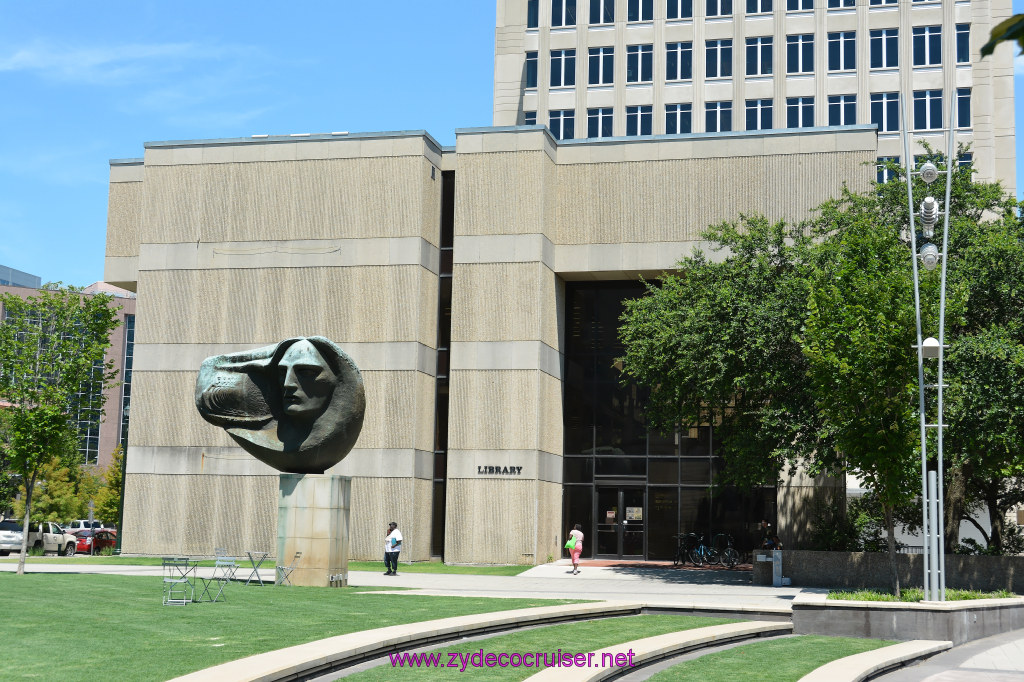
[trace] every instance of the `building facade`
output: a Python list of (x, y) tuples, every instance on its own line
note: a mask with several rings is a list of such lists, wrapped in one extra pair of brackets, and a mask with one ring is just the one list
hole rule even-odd
[(811, 499), (834, 483), (791, 477), (784, 487), (715, 495), (709, 483), (718, 463), (714, 432), (705, 424), (669, 436), (648, 432), (643, 419), (643, 391), (619, 386), (615, 369), (617, 315), (623, 299), (640, 294), (638, 278), (655, 279), (697, 247), (704, 227), (746, 213), (799, 221), (846, 183), (854, 192), (869, 188), (879, 144), (874, 126), (559, 141), (540, 125), (458, 130), (454, 147), (441, 147), (425, 132), (335, 134), (148, 143), (143, 158), (112, 161), (105, 280), (137, 292), (139, 321), (131, 395), (134, 420), (127, 448), (123, 552), (208, 554), (221, 545), (234, 553), (276, 546), (278, 472), (247, 455), (222, 430), (202, 420), (193, 403), (199, 363), (208, 356), (268, 345), (293, 336), (326, 335), (351, 355), (363, 372), (367, 403), (364, 427), (352, 453), (328, 472), (352, 476), (350, 556), (377, 560), (388, 521), (396, 520), (406, 537), (404, 559), (442, 558), (451, 563), (534, 564), (559, 556), (570, 524), (584, 523), (588, 555), (659, 558), (672, 551), (671, 534), (684, 530), (741, 534), (751, 523), (769, 515), (790, 538), (798, 537)]
[(948, 126), (950, 97), (957, 99), (956, 141), (971, 145), (974, 165), (981, 179), (1001, 181), (1006, 190), (1015, 192), (1013, 46), (1004, 43), (991, 58), (981, 59), (979, 52), (994, 25), (1013, 14), (1008, 0), (498, 0), (495, 47), (494, 126), (543, 123), (560, 139), (869, 124), (878, 126), (878, 156), (897, 159), (904, 154), (899, 134), (901, 101), (909, 104), (910, 127), (918, 140), (944, 150), (942, 128)]
[(6, 266), (0, 265), (0, 286), (11, 287), (18, 287), (39, 288), (41, 285), (41, 278), (37, 276), (18, 270)]

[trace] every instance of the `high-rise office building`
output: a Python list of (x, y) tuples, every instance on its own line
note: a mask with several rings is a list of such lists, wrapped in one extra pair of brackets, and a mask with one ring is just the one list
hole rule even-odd
[(956, 141), (971, 144), (974, 165), (983, 180), (998, 179), (1011, 192), (1015, 186), (1013, 67), (1011, 45), (1001, 46), (993, 56), (981, 60), (979, 52), (994, 25), (1011, 15), (1011, 0), (984, 2), (940, 0), (497, 0), (493, 125), (502, 126), (536, 123), (548, 126), (558, 139), (737, 131), (870, 124), (878, 126), (878, 157), (901, 157), (903, 150), (899, 134), (902, 102), (909, 103), (909, 127), (918, 139), (943, 149), (942, 128), (949, 126), (949, 98), (957, 98)]

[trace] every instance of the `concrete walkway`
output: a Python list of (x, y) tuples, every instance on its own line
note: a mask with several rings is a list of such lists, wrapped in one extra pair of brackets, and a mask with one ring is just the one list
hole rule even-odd
[(889, 682), (1021, 682), (1024, 678), (1024, 630), (1016, 630), (963, 644), (919, 663), (875, 678)]

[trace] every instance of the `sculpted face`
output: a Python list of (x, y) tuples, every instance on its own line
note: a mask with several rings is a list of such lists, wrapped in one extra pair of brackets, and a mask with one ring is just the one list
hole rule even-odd
[(278, 366), (278, 374), (282, 389), (282, 401), (285, 414), (300, 420), (315, 420), (323, 413), (333, 393), (336, 377), (315, 347), (307, 340), (302, 340), (291, 345), (284, 354)]

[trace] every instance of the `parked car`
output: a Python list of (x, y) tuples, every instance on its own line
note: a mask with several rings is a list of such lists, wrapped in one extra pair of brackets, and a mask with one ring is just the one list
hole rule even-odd
[(77, 552), (89, 554), (97, 554), (106, 547), (114, 548), (116, 545), (116, 533), (112, 531), (104, 529), (82, 529), (75, 533), (77, 539)]
[(22, 526), (13, 519), (7, 519), (0, 522), (0, 556), (6, 556), (12, 552), (20, 552), (23, 539), (23, 535)]
[(58, 524), (51, 522), (42, 522), (30, 526), (28, 546), (48, 552), (53, 552), (70, 556), (75, 555), (77, 540), (76, 536), (68, 532)]
[(99, 529), (105, 527), (101, 521), (95, 520), (91, 522), (86, 519), (76, 519), (67, 524), (66, 527), (67, 531), (71, 533), (77, 533), (77, 531), (85, 529)]

